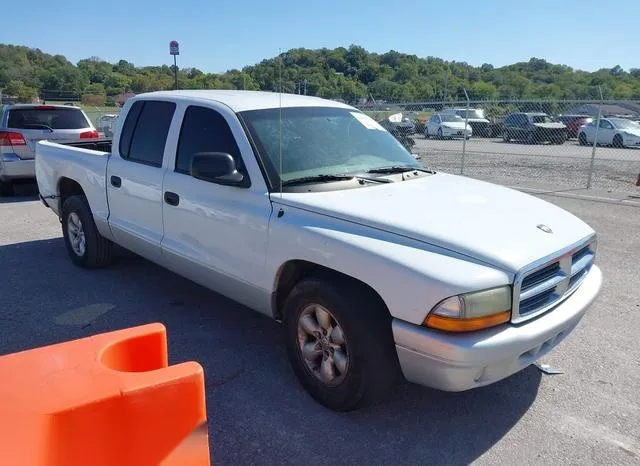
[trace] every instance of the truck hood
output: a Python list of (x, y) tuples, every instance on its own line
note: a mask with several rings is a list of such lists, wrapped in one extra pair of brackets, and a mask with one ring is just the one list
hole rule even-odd
[[(587, 238), (595, 233), (587, 224), (561, 208), (533, 196), (508, 188), (460, 176), (439, 173), (421, 178), (347, 190), (299, 193), (285, 193), (272, 199), (276, 202), (389, 232), (460, 253), (514, 274), (524, 266)], [(545, 232), (537, 225), (547, 225), (553, 233)]]

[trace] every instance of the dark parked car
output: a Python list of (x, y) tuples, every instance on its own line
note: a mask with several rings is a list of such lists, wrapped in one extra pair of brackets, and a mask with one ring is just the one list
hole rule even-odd
[(562, 123), (566, 125), (567, 129), (567, 134), (569, 138), (577, 138), (580, 127), (593, 121), (593, 118), (588, 115), (558, 115), (555, 120)]
[(506, 117), (503, 123), (503, 138), (506, 143), (512, 140), (520, 140), (531, 144), (535, 144), (549, 141), (554, 144), (563, 144), (567, 139), (567, 128), (564, 123), (556, 122), (548, 115), (544, 113), (512, 113)]
[(388, 131), (393, 134), (411, 135), (416, 133), (416, 128), (414, 122), (409, 118), (405, 116), (401, 113), (396, 113), (386, 118), (378, 123)]

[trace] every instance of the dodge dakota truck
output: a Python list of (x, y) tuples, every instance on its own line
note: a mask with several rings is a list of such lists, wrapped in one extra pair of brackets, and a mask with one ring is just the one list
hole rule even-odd
[(553, 349), (572, 332), (600, 291), (603, 276), (594, 262), (597, 246), (595, 231), (575, 216), (541, 199), (497, 185), (426, 169), (387, 131), (363, 112), (342, 103), (313, 97), (253, 91), (188, 90), (142, 93), (126, 101), (111, 141), (97, 142), (94, 149), (43, 141), (37, 144), (36, 173), (41, 199), (59, 218), (68, 255), (75, 265), (90, 269), (110, 264), (114, 243), (281, 322), (285, 347), (293, 371), (314, 400), (333, 410), (352, 410), (383, 399), (398, 378), (447, 391), (462, 391), (494, 383), (527, 367)]

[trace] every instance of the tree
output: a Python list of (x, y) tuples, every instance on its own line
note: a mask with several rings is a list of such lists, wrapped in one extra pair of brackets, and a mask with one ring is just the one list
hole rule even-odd
[(3, 92), (7, 95), (17, 97), (19, 101), (27, 103), (31, 102), (39, 95), (36, 89), (32, 87), (26, 86), (23, 82), (18, 80), (14, 80), (7, 83), (5, 87)]
[[(611, 99), (640, 98), (640, 68), (633, 68), (626, 72), (618, 65), (593, 72), (580, 71), (535, 57), (523, 62), (497, 68), (487, 63), (474, 67), (464, 62), (448, 61), (430, 56), (423, 58), (393, 50), (381, 54), (369, 52), (357, 45), (346, 47), (314, 49), (294, 48), (278, 57), (268, 58), (239, 70), (231, 70), (221, 73), (206, 73), (196, 68), (177, 70), (180, 88), (250, 89), (272, 91), (279, 91), (281, 60), (283, 88), (289, 92), (301, 92), (306, 82), (306, 94), (353, 101), (370, 94), (382, 100), (463, 100), (465, 88), (472, 99), (553, 99), (596, 98), (599, 84)], [(0, 87), (6, 87), (28, 100), (39, 95), (80, 95), (84, 94), (113, 96), (130, 90), (136, 93), (173, 88), (174, 78), (172, 67), (166, 65), (138, 67), (123, 58), (112, 64), (94, 55), (73, 65), (64, 56), (47, 54), (38, 49), (0, 44)]]

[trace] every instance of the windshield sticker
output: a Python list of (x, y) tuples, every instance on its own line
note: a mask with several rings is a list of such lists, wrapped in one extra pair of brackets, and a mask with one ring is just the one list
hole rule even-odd
[(370, 117), (365, 114), (357, 112), (350, 112), (365, 128), (369, 129), (373, 129), (377, 130), (384, 131), (384, 128), (378, 123)]

